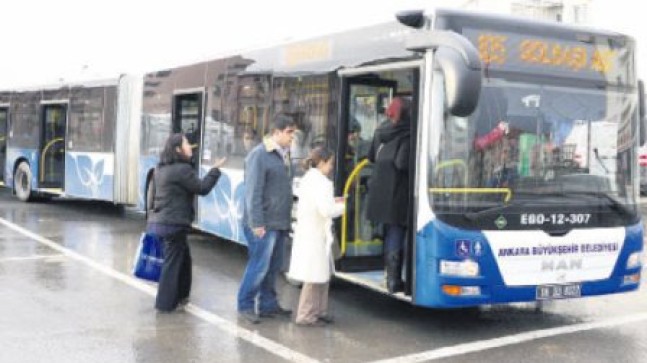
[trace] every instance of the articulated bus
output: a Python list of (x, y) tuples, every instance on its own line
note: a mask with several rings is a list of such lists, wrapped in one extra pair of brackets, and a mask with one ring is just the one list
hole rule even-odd
[(118, 79), (49, 86), (0, 92), (0, 183), (11, 188), (19, 200), (46, 199), (53, 196), (100, 200), (123, 204), (135, 204), (137, 199), (136, 179), (137, 175), (138, 138), (130, 135), (136, 135), (140, 124), (134, 116), (139, 115), (139, 106), (132, 107), (131, 102), (137, 99), (128, 97), (132, 87), (139, 83), (125, 76)]
[[(632, 291), (639, 287), (642, 260), (643, 230), (638, 204), (639, 180), (637, 148), (644, 143), (644, 99), (635, 69), (635, 43), (630, 37), (615, 33), (540, 21), (441, 9), (432, 14), (412, 12), (398, 14), (398, 21), (183, 66), (150, 72), (129, 83), (128, 91), (118, 93), (117, 111), (132, 119), (136, 109), (142, 112), (129, 137), (140, 140), (136, 169), (137, 207), (148, 210), (158, 155), (170, 132), (184, 132), (196, 150), (195, 169), (203, 175), (216, 158), (226, 156), (228, 160), (217, 186), (208, 196), (196, 199), (195, 228), (241, 244), (246, 244), (243, 232), (244, 159), (248, 151), (268, 133), (272, 116), (287, 112), (298, 124), (291, 150), (298, 189), (300, 162), (314, 145), (324, 144), (336, 150), (336, 167), (333, 178), (337, 195), (347, 195), (347, 212), (334, 226), (342, 256), (336, 263), (336, 277), (384, 293), (383, 227), (366, 220), (366, 196), (373, 169), (365, 156), (374, 131), (385, 119), (384, 111), (392, 97), (407, 97), (412, 106), (409, 210), (404, 269), (405, 290), (392, 296), (420, 306), (445, 308), (578, 297)], [(44, 126), (24, 149), (22, 158), (38, 176), (48, 152)], [(15, 166), (17, 150), (9, 146), (4, 178), (12, 185)], [(46, 126), (50, 103), (43, 99), (31, 102)], [(70, 134), (63, 144), (68, 154), (80, 141)], [(72, 99), (52, 109), (64, 112), (74, 104)], [(11, 119), (10, 146), (19, 129)], [(96, 141), (87, 146), (106, 145)]]

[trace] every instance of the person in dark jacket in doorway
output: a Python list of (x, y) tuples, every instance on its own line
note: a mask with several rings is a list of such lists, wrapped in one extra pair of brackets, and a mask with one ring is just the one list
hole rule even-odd
[(155, 305), (156, 310), (163, 312), (170, 312), (174, 310), (180, 305), (186, 305), (190, 294), (192, 278), (192, 262), (186, 237), (194, 218), (194, 196), (198, 194), (203, 196), (209, 193), (217, 182), (221, 174), (219, 169), (225, 162), (224, 158), (216, 160), (213, 166), (206, 176), (201, 180), (191, 162), (193, 153), (187, 138), (182, 133), (175, 133), (169, 137), (161, 154), (159, 163), (154, 173), (154, 192), (153, 203), (148, 217), (147, 232), (158, 235), (164, 242), (164, 262), (162, 268)]
[(376, 129), (368, 155), (369, 160), (374, 164), (373, 174), (369, 182), (367, 201), (367, 217), (371, 222), (384, 224), (386, 233), (384, 239), (385, 246), (384, 251), (387, 288), (390, 293), (398, 292), (403, 290), (402, 271), (403, 249), (408, 220), (409, 202), (409, 165), (410, 143), (410, 105), (405, 98), (395, 97), (391, 102), (385, 112), (388, 120), (384, 122)]

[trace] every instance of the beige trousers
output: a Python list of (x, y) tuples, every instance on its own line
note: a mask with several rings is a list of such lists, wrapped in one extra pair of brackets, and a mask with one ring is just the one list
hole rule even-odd
[(304, 283), (301, 291), (296, 318), (296, 323), (303, 324), (308, 324), (317, 321), (318, 317), (327, 316), (329, 283)]

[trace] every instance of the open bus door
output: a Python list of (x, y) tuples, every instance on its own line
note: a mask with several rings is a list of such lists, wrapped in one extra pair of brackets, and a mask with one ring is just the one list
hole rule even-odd
[(41, 113), (41, 137), (38, 179), (39, 181), (39, 189), (49, 189), (55, 192), (61, 192), (64, 186), (66, 133), (67, 121), (67, 104), (59, 103), (51, 104), (43, 104)]
[(8, 108), (0, 108), (0, 185), (4, 185), (4, 175), (6, 158), (6, 154), (8, 135)]
[[(341, 116), (338, 138), (339, 152), (337, 156), (335, 179), (336, 195), (347, 195), (346, 213), (336, 223), (342, 256), (337, 263), (337, 275), (343, 278), (382, 292), (386, 292), (384, 269), (384, 244), (385, 226), (366, 220), (366, 204), (369, 181), (373, 173), (372, 164), (366, 159), (376, 128), (383, 122), (389, 122), (383, 113), (394, 96), (407, 98), (411, 105), (411, 135), (417, 135), (418, 119), (418, 94), (421, 63), (416, 61), (405, 61), (388, 65), (369, 66), (341, 71), (342, 81)], [(413, 233), (409, 227), (403, 246), (403, 279), (405, 283), (404, 295), (399, 293), (395, 296), (409, 301), (412, 287)], [(409, 172), (410, 206), (414, 205), (413, 198), (415, 167), (416, 137), (411, 137), (411, 152)], [(409, 219), (415, 214), (409, 212)], [(414, 225), (410, 219), (409, 225)]]
[[(193, 150), (193, 159), (194, 167), (199, 176), (200, 159), (202, 135), (203, 115), (205, 97), (204, 92), (201, 88), (200, 90), (184, 91), (179, 91), (174, 94), (172, 106), (172, 132), (175, 133), (181, 132), (185, 135)], [(194, 198), (194, 208), (196, 211), (196, 218), (198, 217), (197, 212), (199, 214), (197, 194)]]
[[(203, 92), (201, 92), (175, 94), (173, 99), (172, 122), (172, 127), (173, 133), (182, 132), (187, 138), (193, 150), (195, 161), (197, 161), (200, 148), (203, 107)], [(197, 162), (194, 164), (198, 166)]]
[(338, 135), (339, 152), (337, 156), (336, 185), (336, 195), (347, 194), (347, 207), (345, 215), (337, 222), (343, 256), (339, 263), (339, 271), (381, 271), (383, 266), (383, 226), (374, 224), (366, 219), (366, 207), (367, 185), (372, 173), (372, 166), (366, 159), (375, 130), (381, 123), (386, 121), (384, 110), (388, 102), (397, 91), (397, 82), (369, 75), (364, 76), (344, 78), (342, 82), (342, 119)]

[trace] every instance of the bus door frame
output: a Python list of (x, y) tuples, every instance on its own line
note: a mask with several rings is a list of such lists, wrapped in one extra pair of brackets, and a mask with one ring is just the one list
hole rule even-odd
[(0, 185), (4, 185), (5, 181), (5, 174), (7, 151), (9, 138), (10, 122), (10, 104), (6, 103), (0, 103), (0, 112), (6, 112), (5, 129), (0, 131), (0, 138), (5, 138), (2, 140), (0, 142), (4, 142), (4, 150), (0, 150)]
[[(199, 109), (198, 114), (197, 126), (199, 129), (194, 141), (197, 142), (197, 147), (193, 147), (196, 144), (192, 144), (193, 149), (193, 154), (194, 168), (198, 177), (200, 170), (205, 122), (205, 110), (207, 103), (207, 92), (206, 87), (194, 87), (196, 88), (178, 89), (173, 91), (171, 106), (171, 133), (176, 133), (180, 132), (184, 133), (181, 122), (181, 114), (178, 113), (182, 110), (178, 106), (179, 101), (184, 97), (189, 96), (197, 96)], [(195, 211), (194, 222), (199, 220), (200, 211), (198, 201), (198, 196), (196, 195), (193, 202)]]
[[(350, 87), (357, 84), (364, 85), (384, 85), (386, 80), (363, 78), (363, 76), (378, 72), (402, 70), (410, 70), (414, 73), (412, 101), (412, 105), (418, 105), (411, 108), (411, 120), (417, 120), (412, 123), (411, 134), (416, 136), (411, 138), (411, 145), (412, 155), (409, 161), (412, 172), (409, 179), (410, 189), (410, 201), (409, 226), (406, 237), (403, 264), (405, 268), (405, 294), (411, 296), (414, 276), (413, 269), (415, 250), (415, 216), (416, 204), (415, 200), (416, 190), (415, 191), (417, 171), (416, 165), (419, 135), (418, 134), (420, 120), (419, 115), (422, 88), (421, 88), (424, 65), (424, 60), (420, 59), (379, 65), (345, 69), (337, 72), (341, 80), (341, 96), (339, 108), (340, 119), (337, 131), (338, 152), (336, 156), (335, 177), (335, 195), (341, 195), (347, 177), (343, 171), (344, 161), (347, 145), (347, 135), (349, 127), (350, 99)], [(347, 270), (352, 271), (352, 266), (345, 266), (343, 255), (338, 262), (340, 271)], [(338, 236), (341, 232), (341, 224), (338, 220), (336, 223)], [(397, 87), (392, 87), (396, 95)], [(396, 81), (386, 81), (394, 83)]]
[[(44, 100), (40, 101), (40, 109), (39, 124), (40, 128), (39, 143), (38, 172), (38, 189), (58, 189), (65, 190), (65, 156), (67, 153), (68, 129), (69, 123), (69, 99), (59, 99), (57, 100)], [(60, 183), (54, 182), (46, 182), (43, 176), (45, 172), (45, 164), (44, 153), (45, 149), (51, 145), (50, 142), (54, 140), (46, 140), (46, 112), (48, 108), (58, 106), (59, 106), (63, 109), (64, 115), (64, 122), (63, 149), (62, 172), (61, 170), (62, 179)]]

